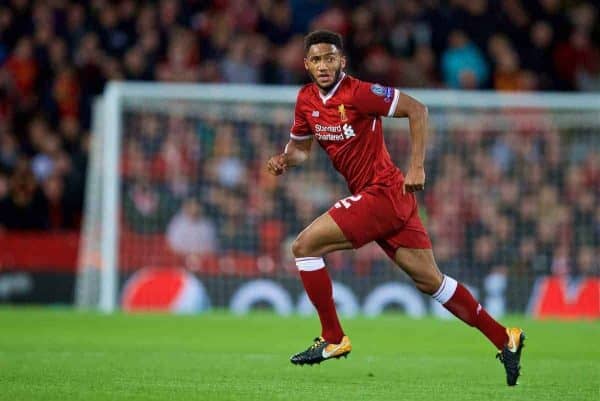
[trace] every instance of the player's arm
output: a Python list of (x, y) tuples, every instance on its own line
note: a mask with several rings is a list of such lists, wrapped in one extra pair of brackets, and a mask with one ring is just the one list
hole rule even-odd
[(411, 140), (411, 146), (410, 163), (405, 178), (403, 193), (424, 190), (425, 180), (424, 162), (428, 131), (428, 110), (426, 106), (415, 99), (405, 94), (400, 92), (396, 108), (392, 117), (399, 118), (407, 117), (409, 121)]
[(312, 143), (311, 129), (304, 115), (305, 111), (305, 106), (303, 94), (303, 89), (298, 94), (295, 108), (293, 125), (290, 130), (290, 139), (285, 148), (284, 153), (271, 157), (267, 163), (267, 168), (270, 173), (277, 176), (283, 174), (288, 168), (299, 165), (308, 159)]
[(296, 166), (305, 162), (308, 158), (310, 153), (312, 142), (312, 137), (302, 140), (298, 140), (290, 139), (285, 148), (284, 153), (271, 157), (267, 163), (267, 168), (270, 173), (277, 176), (282, 174), (290, 167)]
[(411, 151), (410, 162), (403, 188), (403, 192), (412, 192), (424, 189), (425, 180), (424, 165), (425, 150), (428, 130), (428, 122), (427, 109), (422, 103), (392, 87), (384, 87), (380, 85), (365, 82), (361, 82), (355, 87), (354, 98), (354, 105), (363, 114), (372, 116), (403, 117), (408, 117), (410, 126), (411, 144)]

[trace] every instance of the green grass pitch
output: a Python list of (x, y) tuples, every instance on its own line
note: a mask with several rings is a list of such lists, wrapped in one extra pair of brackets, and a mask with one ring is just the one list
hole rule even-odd
[(208, 400), (212, 401), (231, 400), (303, 400), (428, 400), (578, 400), (600, 400), (600, 322), (559, 323), (533, 321), (515, 317), (506, 319), (509, 324), (523, 326), (528, 336), (523, 359), (523, 373), (518, 387), (507, 388), (502, 366), (494, 358), (495, 351), (477, 331), (455, 321), (441, 321), (429, 318), (416, 320), (393, 314), (374, 319), (360, 318), (344, 320), (345, 328), (353, 343), (354, 350), (347, 359), (328, 361), (318, 366), (297, 367), (290, 364), (288, 359), (291, 354), (308, 346), (318, 329), (317, 318), (279, 317), (269, 313), (258, 313), (238, 318), (221, 311), (197, 316), (139, 315), (104, 315), (59, 309), (0, 308), (0, 400), (22, 401), (37, 400)]

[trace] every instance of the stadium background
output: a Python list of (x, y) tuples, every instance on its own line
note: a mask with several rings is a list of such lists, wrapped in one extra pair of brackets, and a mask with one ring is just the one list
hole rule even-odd
[[(600, 198), (600, 7), (597, 1), (561, 0), (335, 1), (297, 0), (134, 1), (0, 0), (0, 400), (310, 400), (429, 400), (439, 398), (470, 400), (597, 400), (600, 388), (599, 312)], [(279, 180), (265, 174), (264, 162), (287, 142), (293, 104), (130, 98), (122, 101), (121, 193), (118, 285), (127, 287), (126, 309), (156, 304), (194, 313), (185, 317), (162, 313), (98, 313), (98, 225), (106, 218), (97, 206), (103, 198), (96, 182), (103, 120), (98, 99), (115, 80), (140, 80), (156, 89), (157, 82), (267, 84), (253, 90), (264, 98), (267, 89), (292, 90), (307, 80), (302, 64), (302, 35), (314, 28), (329, 28), (345, 35), (351, 73), (366, 80), (411, 89), (456, 90), (452, 107), (430, 106), (431, 132), (427, 161), (428, 186), (419, 199), (441, 269), (466, 282), (488, 309), (506, 325), (524, 328), (528, 336), (520, 386), (507, 389), (502, 366), (493, 359), (495, 350), (475, 331), (455, 319), (442, 321), (443, 308), (421, 296), (375, 246), (328, 256), (339, 309), (344, 315), (381, 313), (366, 301), (378, 287), (402, 299), (377, 317), (342, 318), (354, 346), (351, 357), (308, 369), (291, 366), (287, 357), (315, 336), (318, 326), (289, 255), (290, 240), (316, 215), (349, 194), (319, 148), (308, 165)], [(560, 108), (465, 107), (509, 91), (533, 91), (537, 102), (551, 104), (559, 92), (568, 92), (580, 101)], [(395, 161), (403, 168), (410, 141), (405, 121), (385, 120), (385, 138)], [(242, 317), (221, 309), (230, 305), (242, 312), (251, 296), (267, 293), (290, 302), (277, 303), (279, 315), (269, 311), (265, 300), (251, 305), (262, 307)], [(545, 306), (543, 315), (581, 320), (535, 319), (525, 313), (532, 299)], [(231, 86), (219, 86), (222, 94), (240, 96)], [(410, 318), (431, 311), (437, 318)], [(132, 285), (131, 278), (153, 280)]]
[[(352, 73), (363, 79), (406, 88), (440, 88), (524, 91), (595, 91), (600, 87), (599, 10), (593, 2), (529, 1), (345, 1), (231, 1), (85, 2), (12, 0), (0, 7), (0, 272), (2, 302), (73, 303), (75, 296), (75, 277), (90, 141), (92, 102), (110, 80), (291, 84), (304, 84), (302, 35), (310, 29), (325, 28), (343, 33)], [(340, 178), (320, 155), (301, 175), (304, 186), (266, 176), (263, 166), (268, 156), (280, 150), (286, 141), (291, 115), (275, 115), (269, 123), (203, 121), (152, 112), (131, 112), (124, 119), (122, 233), (121, 267), (128, 272), (150, 266), (182, 266), (203, 279), (209, 292), (217, 290), (228, 295), (211, 303), (225, 307), (231, 294), (244, 278), (277, 275), (295, 295), (301, 293), (287, 250), (290, 241), (309, 221), (347, 193)], [(481, 123), (450, 126), (428, 154), (428, 189), (421, 198), (423, 216), (433, 239), (440, 268), (480, 290), (491, 276), (496, 284), (510, 289), (507, 310), (525, 312), (536, 278), (548, 276), (566, 277), (575, 284), (599, 275), (600, 217), (600, 161), (597, 130), (571, 132), (551, 124), (548, 116), (536, 115), (527, 120), (514, 117), (501, 131)], [(338, 253), (327, 259), (334, 277), (363, 292), (390, 278), (403, 282), (405, 278), (389, 269), (390, 264), (376, 247), (367, 247), (356, 253)], [(393, 155), (406, 154), (409, 136), (400, 129), (387, 142)], [(191, 220), (196, 241), (186, 241), (186, 218)]]

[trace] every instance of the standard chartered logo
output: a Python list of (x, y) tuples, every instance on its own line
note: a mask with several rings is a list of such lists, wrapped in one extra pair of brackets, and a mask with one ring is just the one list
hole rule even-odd
[(335, 141), (342, 141), (350, 138), (356, 136), (355, 132), (352, 126), (346, 123), (342, 126), (338, 125), (330, 126), (326, 126), (318, 124), (315, 125), (315, 136), (318, 140)]

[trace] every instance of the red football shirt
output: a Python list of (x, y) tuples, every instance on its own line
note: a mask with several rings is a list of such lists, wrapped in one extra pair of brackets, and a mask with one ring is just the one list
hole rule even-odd
[(397, 89), (361, 81), (344, 73), (340, 80), (327, 95), (321, 94), (315, 83), (308, 84), (301, 88), (297, 98), (294, 123), (290, 133), (291, 138), (295, 140), (307, 140), (313, 136), (327, 153), (334, 166), (345, 178), (351, 193), (355, 194), (371, 184), (390, 184), (404, 180), (403, 176), (399, 169), (394, 165), (386, 148), (383, 136), (381, 116), (393, 116), (400, 95)]

